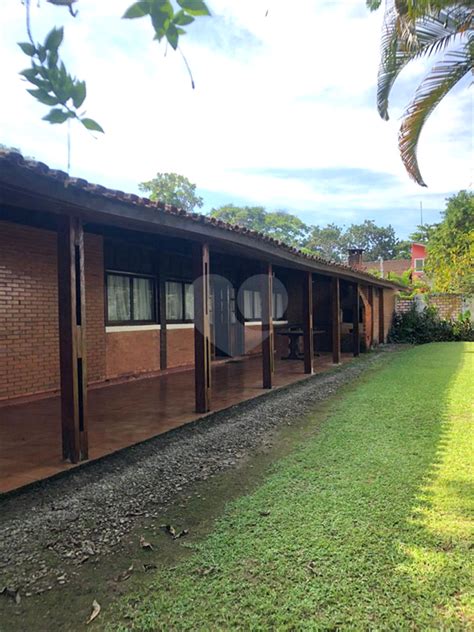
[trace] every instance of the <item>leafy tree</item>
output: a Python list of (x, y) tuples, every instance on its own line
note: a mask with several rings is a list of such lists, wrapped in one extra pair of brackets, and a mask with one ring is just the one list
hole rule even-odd
[(474, 254), (474, 193), (461, 190), (458, 194), (447, 199), (447, 205), (443, 215), (443, 221), (436, 226), (429, 238), (427, 249), (428, 254), (425, 269), (428, 276), (432, 279), (434, 291), (447, 292), (460, 292), (470, 295), (474, 294), (474, 272), (473, 268)]
[(210, 216), (232, 224), (234, 224), (253, 230), (260, 232), (263, 232), (265, 227), (265, 218), (266, 212), (264, 207), (260, 206), (249, 207), (251, 206), (238, 207), (232, 204), (227, 204), (211, 210), (209, 214)]
[(197, 207), (202, 207), (203, 203), (203, 199), (196, 195), (196, 185), (192, 183), (185, 177), (181, 175), (173, 173), (157, 173), (155, 178), (149, 181), (143, 182), (139, 184), (139, 190), (149, 193), (150, 200), (159, 201), (173, 205), (186, 211), (191, 212)]
[(340, 261), (345, 260), (349, 248), (355, 247), (364, 249), (364, 260), (368, 261), (380, 258), (389, 259), (396, 258), (399, 253), (400, 243), (392, 226), (378, 227), (373, 220), (366, 220), (360, 224), (353, 224), (345, 229), (333, 223), (327, 225), (323, 227), (317, 226), (312, 226), (310, 236), (305, 245), (309, 249), (325, 258)]
[[(26, 13), (26, 29), (28, 40), (18, 44), (23, 52), (29, 57), (31, 66), (20, 73), (32, 86), (28, 91), (38, 102), (53, 108), (42, 119), (52, 124), (60, 124), (72, 120), (77, 120), (90, 131), (103, 132), (102, 127), (95, 121), (85, 116), (85, 112), (81, 109), (86, 98), (86, 83), (72, 76), (61, 59), (59, 50), (64, 38), (64, 27), (52, 29), (42, 44), (34, 39), (32, 29), (30, 7), (32, 0), (22, 0)], [(190, 25), (197, 16), (209, 16), (210, 12), (203, 0), (176, 0), (176, 7), (171, 0), (140, 0), (129, 7), (123, 16), (124, 19), (150, 18), (155, 38), (159, 43), (164, 39), (174, 50), (178, 49), (180, 36), (185, 34), (184, 26)], [(77, 17), (78, 11), (72, 8), (79, 0), (47, 0), (51, 4), (68, 9), (73, 17)], [(182, 57), (189, 72), (189, 67), (184, 56)]]
[(299, 246), (303, 243), (309, 228), (297, 217), (285, 211), (279, 211), (267, 212), (264, 207), (259, 206), (251, 207), (247, 206), (239, 207), (232, 204), (228, 204), (211, 210), (210, 216), (263, 233), (291, 245)]
[[(422, 129), (428, 118), (438, 104), (455, 85), (474, 68), (474, 46), (472, 40), (472, 26), (474, 13), (470, 1), (436, 0), (387, 0), (382, 38), (382, 49), (377, 88), (377, 104), (380, 115), (383, 119), (388, 120), (389, 95), (396, 79), (404, 67), (413, 60), (436, 54), (447, 49), (443, 59), (436, 62), (428, 76), (422, 81), (405, 111), (399, 133), (399, 147), (403, 163), (410, 177), (422, 186), (426, 186), (421, 175), (417, 159), (417, 146)], [(366, 0), (368, 7), (372, 10), (379, 9), (381, 0)]]
[(347, 254), (347, 242), (344, 236), (344, 229), (336, 224), (332, 223), (323, 227), (317, 226), (312, 226), (309, 238), (305, 244), (306, 248), (324, 258), (337, 261), (342, 261)]
[(274, 238), (295, 246), (301, 245), (308, 232), (308, 228), (302, 220), (295, 216), (285, 211), (280, 211), (268, 212), (265, 217), (264, 232)]
[(425, 244), (429, 241), (430, 237), (436, 228), (438, 224), (425, 224), (421, 225), (418, 225), (416, 230), (409, 235), (409, 239), (413, 242), (421, 243)]
[(385, 259), (390, 259), (394, 258), (397, 252), (397, 245), (398, 241), (392, 226), (378, 227), (373, 220), (366, 220), (360, 224), (352, 224), (345, 233), (344, 237), (348, 247), (364, 248), (364, 260), (375, 260), (381, 257)]
[(399, 240), (396, 246), (396, 250), (394, 256), (395, 259), (411, 259), (411, 251), (412, 241), (408, 240)]

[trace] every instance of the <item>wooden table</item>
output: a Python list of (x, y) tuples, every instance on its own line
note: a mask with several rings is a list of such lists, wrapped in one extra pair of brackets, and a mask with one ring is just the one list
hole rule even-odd
[[(304, 355), (299, 350), (299, 341), (301, 337), (303, 337), (304, 333), (302, 328), (298, 328), (293, 328), (283, 329), (276, 332), (277, 335), (283, 335), (288, 337), (289, 341), (289, 351), (288, 356), (281, 358), (287, 360), (300, 360), (304, 359)], [(326, 333), (325, 330), (313, 330), (313, 335)]]

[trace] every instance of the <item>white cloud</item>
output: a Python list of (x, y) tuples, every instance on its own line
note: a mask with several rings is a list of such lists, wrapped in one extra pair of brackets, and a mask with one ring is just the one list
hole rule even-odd
[[(283, 0), (209, 0), (215, 19), (200, 19), (181, 42), (197, 84), (193, 92), (181, 56), (153, 42), (151, 28), (145, 20), (125, 21), (119, 19), (132, 0), (79, 0), (80, 15), (76, 19), (44, 2), (34, 12), (33, 26), (40, 39), (54, 23), (66, 23), (65, 53), (72, 72), (88, 80), (88, 114), (104, 125), (106, 135), (97, 139), (79, 129), (73, 129), (73, 173), (112, 187), (130, 190), (157, 171), (174, 171), (185, 174), (201, 188), (273, 207), (299, 209), (309, 221), (311, 209), (333, 208), (334, 219), (344, 221), (358, 209), (401, 208), (426, 194), (406, 177), (397, 151), (397, 128), (402, 106), (395, 91), (393, 118), (388, 124), (380, 120), (375, 110), (375, 81), (378, 61), (381, 12), (371, 14), (360, 10), (361, 1), (289, 3)], [(31, 99), (17, 73), (27, 64), (15, 43), (24, 39), (24, 10), (19, 2), (2, 9), (5, 36), (0, 43), (2, 66), (0, 72), (4, 97), (0, 102), (1, 142), (21, 147), (24, 152), (63, 170), (66, 163), (66, 128), (41, 122), (44, 108)], [(467, 186), (471, 180), (469, 139), (465, 135), (468, 96), (464, 94), (446, 98), (428, 124), (420, 142), (420, 162), (431, 193), (443, 194)], [(325, 168), (358, 168), (391, 174), (399, 180), (395, 186), (355, 192), (332, 192), (329, 183), (251, 173), (251, 169), (314, 169)], [(401, 86), (413, 90), (419, 78), (412, 69), (403, 74)]]

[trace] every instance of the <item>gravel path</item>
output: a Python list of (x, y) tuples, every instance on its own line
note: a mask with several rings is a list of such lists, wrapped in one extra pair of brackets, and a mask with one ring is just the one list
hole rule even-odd
[(152, 517), (189, 484), (231, 467), (250, 453), (268, 446), (276, 429), (293, 421), (312, 410), (319, 401), (324, 400), (372, 366), (389, 347), (383, 351), (373, 353), (334, 372), (317, 375), (301, 382), (187, 425), (145, 443), (73, 471), (60, 478), (44, 482), (17, 495), (0, 499), (0, 591), (3, 586), (20, 590), (23, 594), (43, 592), (64, 573), (65, 564), (79, 565), (91, 558), (106, 553), (123, 538), (140, 519)]

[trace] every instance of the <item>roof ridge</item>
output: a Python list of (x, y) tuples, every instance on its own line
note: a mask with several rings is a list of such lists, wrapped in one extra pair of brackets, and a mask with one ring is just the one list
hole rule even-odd
[(52, 169), (43, 162), (25, 158), (22, 154), (16, 151), (5, 149), (0, 149), (0, 158), (8, 161), (22, 168), (28, 169), (43, 176), (48, 177), (63, 183), (65, 187), (75, 187), (94, 194), (139, 206), (153, 207), (161, 212), (185, 217), (191, 221), (196, 221), (213, 224), (222, 229), (247, 235), (256, 240), (265, 241), (273, 244), (277, 247), (297, 255), (304, 259), (332, 266), (343, 271), (348, 271), (356, 273), (367, 279), (381, 281), (376, 276), (349, 265), (324, 258), (316, 254), (311, 254), (262, 232), (252, 230), (237, 224), (232, 224), (210, 216), (188, 211), (160, 201), (156, 201), (134, 194), (108, 188), (101, 185), (89, 182), (82, 178), (72, 177), (67, 173), (60, 170)]

